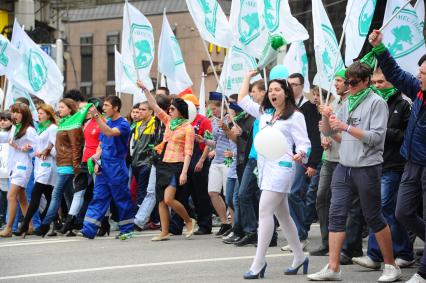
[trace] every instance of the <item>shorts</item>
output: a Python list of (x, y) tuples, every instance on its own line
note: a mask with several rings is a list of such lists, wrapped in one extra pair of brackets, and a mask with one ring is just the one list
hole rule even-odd
[(213, 163), (212, 163), (209, 170), (208, 191), (209, 192), (215, 192), (219, 193), (221, 192), (223, 187), (224, 195), (226, 192), (226, 183), (227, 183), (229, 167), (228, 168), (225, 164)]

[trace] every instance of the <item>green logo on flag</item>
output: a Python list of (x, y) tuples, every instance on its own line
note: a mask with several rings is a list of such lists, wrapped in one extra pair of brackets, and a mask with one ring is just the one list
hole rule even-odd
[[(340, 56), (340, 51), (338, 48), (338, 43), (334, 32), (331, 27), (323, 24), (321, 27), (323, 31), (324, 43), (324, 47), (322, 55), (321, 53), (324, 71), (328, 81), (332, 80), (336, 71), (343, 68), (343, 62)], [(333, 70), (333, 66), (336, 56), (339, 56), (339, 61), (337, 65), (336, 70)]]
[[(144, 25), (132, 24), (131, 29), (131, 33), (132, 37), (129, 39), (130, 49), (135, 51), (134, 60), (134, 64), (136, 69), (142, 69), (148, 67), (152, 62), (154, 58), (153, 54), (152, 29), (151, 27)], [(132, 39), (133, 37), (134, 50), (132, 46)]]
[(278, 28), (279, 24), (279, 18), (280, 4), (281, 0), (264, 0), (264, 16), (265, 22), (267, 27), (270, 32), (273, 32)]
[(367, 1), (362, 8), (358, 21), (358, 27), (359, 35), (362, 36), (367, 36), (371, 23), (373, 17), (376, 4), (376, 0), (367, 0)]
[(218, 4), (216, 0), (198, 0), (199, 4), (201, 7), (203, 11), (205, 18), (205, 26), (208, 32), (215, 38), (216, 30), (217, 12), (218, 8)]
[(306, 53), (303, 53), (301, 57), (302, 63), (302, 73), (305, 78), (307, 77), (308, 71), (308, 58)]
[[(424, 21), (420, 22), (415, 11), (411, 10), (403, 9), (396, 17), (395, 21), (397, 21), (405, 23), (395, 27), (390, 31), (393, 36), (393, 40), (387, 47), (389, 51), (394, 58), (400, 58), (405, 56), (413, 52), (421, 47), (425, 45), (425, 40), (423, 34)], [(400, 7), (396, 7), (393, 13), (395, 13)]]
[(41, 55), (32, 49), (30, 49), (28, 63), (28, 76), (29, 82), (32, 88), (35, 92), (38, 92), (43, 86), (46, 83), (48, 71), (43, 58), (42, 55)]
[(260, 27), (257, 9), (257, 5), (255, 0), (240, 0), (240, 13), (238, 17), (238, 31), (241, 39), (239, 39), (242, 44), (247, 45), (255, 39), (260, 35)]
[(128, 65), (123, 62), (122, 63), (122, 64), (124, 72), (129, 80), (133, 82), (136, 82), (136, 75), (134, 70)]
[(5, 67), (7, 67), (9, 61), (7, 56), (5, 55), (5, 51), (8, 45), (9, 44), (5, 41), (1, 41), (0, 39), (0, 64), (4, 66)]
[(174, 62), (175, 66), (182, 64), (184, 62), (183, 60), (183, 56), (177, 40), (175, 36), (172, 36), (171, 39), (173, 43), (172, 50), (173, 50), (174, 58), (175, 61)]

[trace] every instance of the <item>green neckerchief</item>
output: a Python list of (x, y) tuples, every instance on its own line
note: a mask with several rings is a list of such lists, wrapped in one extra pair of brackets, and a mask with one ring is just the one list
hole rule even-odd
[(208, 130), (207, 130), (204, 132), (204, 136), (203, 136), (205, 140), (213, 140), (214, 138), (212, 133)]
[(173, 131), (177, 128), (184, 123), (188, 121), (187, 119), (181, 118), (175, 118), (170, 121), (170, 129)]
[(59, 121), (59, 123), (57, 131), (65, 131), (80, 128), (82, 125), (85, 119), (90, 108), (90, 107), (94, 105), (91, 103), (89, 103), (83, 107), (76, 112), (75, 114), (64, 117)]
[(16, 139), (16, 137), (19, 133), (22, 127), (22, 123), (19, 123), (15, 124), (16, 129), (15, 132), (14, 136)]
[(363, 101), (371, 91), (371, 87), (370, 89), (369, 87), (363, 90), (354, 95), (349, 95), (348, 100), (349, 104), (349, 113), (353, 112)]
[(235, 121), (233, 122), (237, 122), (243, 118), (246, 114), (245, 110), (244, 112), (243, 110), (242, 112), (235, 116), (233, 120)]
[(39, 135), (43, 133), (52, 123), (52, 121), (51, 120), (47, 120), (43, 122), (40, 122), (38, 125), (37, 134)]
[(207, 118), (211, 118), (213, 116), (212, 111), (210, 108), (207, 108), (206, 112), (206, 116)]
[(133, 130), (134, 130), (136, 126), (137, 122), (133, 122), (130, 127), (132, 131)]
[[(233, 157), (225, 157), (224, 161), (224, 165), (227, 167), (231, 167), (231, 166), (233, 162)], [(226, 149), (226, 151), (230, 151), (230, 149)]]
[(380, 90), (375, 87), (373, 85), (369, 87), (374, 91), (374, 92), (380, 96), (387, 102), (391, 96), (393, 96), (397, 91), (398, 90), (394, 87), (383, 89)]

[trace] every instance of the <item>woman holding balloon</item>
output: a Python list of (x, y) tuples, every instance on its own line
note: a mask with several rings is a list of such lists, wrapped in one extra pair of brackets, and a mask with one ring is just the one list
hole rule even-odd
[[(298, 236), (296, 227), (290, 215), (288, 201), (288, 195), (294, 180), (295, 172), (295, 162), (306, 162), (308, 158), (307, 154), (310, 149), (310, 144), (303, 115), (297, 109), (292, 91), (286, 80), (275, 79), (270, 81), (268, 87), (268, 94), (260, 105), (252, 101), (249, 96), (249, 86), (251, 78), (256, 75), (258, 71), (250, 71), (246, 76), (238, 96), (238, 103), (247, 113), (260, 120), (260, 130), (253, 143), (258, 153), (258, 183), (262, 192), (259, 205), (259, 215), (258, 244), (255, 258), (248, 272), (244, 274), (244, 279), (255, 279), (264, 277), (266, 266), (265, 255), (274, 231), (274, 213), (279, 221), (285, 236), (294, 253), (293, 264), (283, 272), (288, 275), (296, 275), (301, 265), (305, 275), (310, 261), (305, 257)], [(293, 145), (296, 149), (293, 155)]]

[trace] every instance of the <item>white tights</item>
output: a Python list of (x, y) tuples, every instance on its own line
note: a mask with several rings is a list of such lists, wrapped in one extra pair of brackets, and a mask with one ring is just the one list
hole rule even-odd
[(293, 269), (303, 263), (304, 259), (304, 255), (302, 247), (298, 237), (296, 226), (290, 215), (288, 201), (288, 194), (286, 193), (273, 192), (263, 190), (261, 196), (259, 206), (259, 216), (258, 239), (258, 243), (255, 257), (250, 269), (252, 272), (257, 273), (261, 270), (265, 263), (265, 255), (271, 241), (275, 225), (273, 215), (275, 214), (279, 222), (285, 237), (293, 252), (294, 256), (292, 266)]

